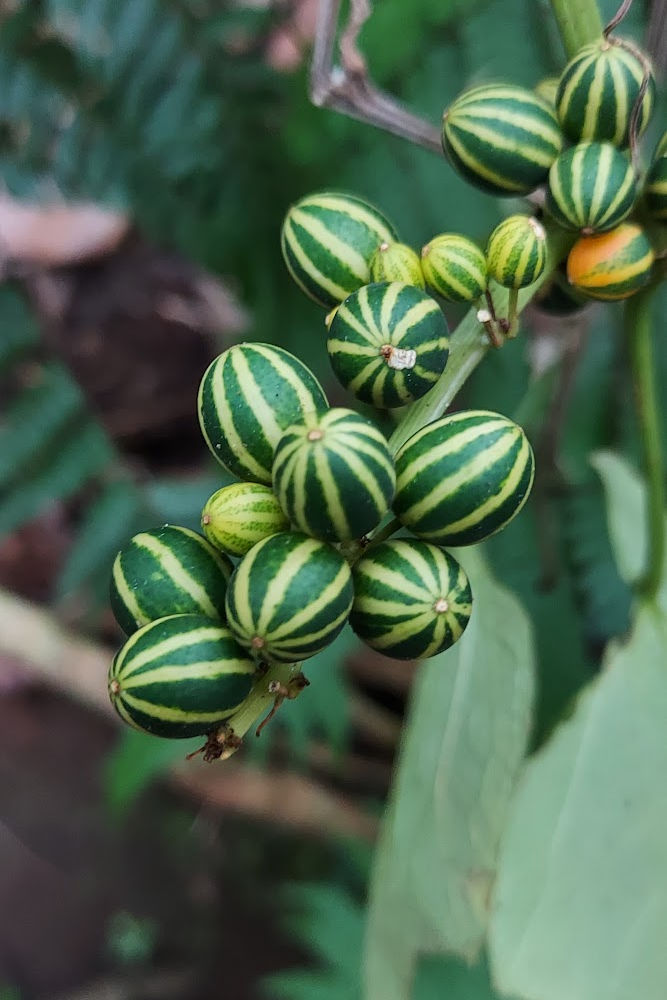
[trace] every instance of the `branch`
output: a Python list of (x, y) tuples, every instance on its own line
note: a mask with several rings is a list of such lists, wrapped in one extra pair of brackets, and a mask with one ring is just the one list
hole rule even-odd
[(339, 42), (340, 65), (334, 65), (334, 53), (341, 0), (320, 0), (311, 68), (310, 91), (311, 100), (317, 106), (329, 108), (382, 129), (432, 151), (442, 153), (440, 130), (428, 121), (410, 112), (394, 98), (374, 85), (369, 76), (366, 61), (357, 46), (359, 32), (371, 13), (370, 0), (351, 0), (349, 17)]
[[(297, 828), (322, 835), (331, 833), (372, 840), (376, 831), (376, 820), (361, 809), (354, 801), (305, 776), (283, 772), (268, 772), (231, 760), (220, 766), (191, 761), (173, 767), (169, 775), (171, 785), (199, 802), (203, 801), (216, 808), (243, 813), (264, 821)], [(112, 650), (83, 639), (62, 627), (47, 610), (0, 590), (0, 658), (17, 661), (39, 680), (110, 719), (120, 723), (106, 695), (105, 679), (113, 654)]]
[(649, 601), (654, 600), (661, 582), (664, 565), (665, 547), (665, 501), (664, 464), (661, 440), (661, 426), (659, 402), (656, 381), (656, 368), (653, 350), (652, 309), (655, 286), (650, 287), (629, 299), (626, 305), (625, 317), (635, 394), (636, 408), (643, 455), (643, 469), (647, 485), (648, 550), (644, 575), (637, 588)]

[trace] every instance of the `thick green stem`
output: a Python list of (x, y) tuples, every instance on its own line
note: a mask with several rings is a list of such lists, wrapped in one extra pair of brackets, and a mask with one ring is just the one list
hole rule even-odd
[(638, 583), (638, 590), (650, 600), (655, 598), (662, 578), (665, 556), (665, 473), (660, 431), (660, 418), (656, 387), (652, 339), (651, 309), (655, 287), (631, 297), (626, 306), (625, 320), (631, 360), (636, 404), (643, 454), (644, 472), (647, 484), (647, 504), (648, 538), (647, 562), (643, 576)]
[(556, 18), (568, 59), (572, 58), (582, 47), (601, 38), (603, 31), (603, 24), (596, 0), (550, 0), (553, 11)]
[[(450, 343), (450, 355), (445, 370), (439, 380), (427, 394), (408, 408), (403, 419), (390, 438), (390, 447), (394, 455), (406, 441), (421, 428), (444, 414), (459, 390), (490, 348), (488, 336), (477, 316), (477, 309), (473, 308), (466, 315), (452, 336)], [(545, 220), (544, 225), (547, 235), (547, 260), (545, 270), (537, 282), (519, 292), (517, 307), (517, 312), (521, 312), (565, 255), (574, 241), (574, 237)], [(493, 289), (493, 297), (498, 315), (507, 315), (509, 296), (508, 291), (497, 286)]]
[(243, 737), (260, 718), (270, 712), (286, 698), (295, 698), (307, 683), (302, 676), (300, 662), (291, 664), (277, 664), (269, 667), (265, 674), (256, 682), (241, 708), (228, 722), (220, 727), (210, 738), (205, 753), (208, 759), (227, 759), (240, 747)]

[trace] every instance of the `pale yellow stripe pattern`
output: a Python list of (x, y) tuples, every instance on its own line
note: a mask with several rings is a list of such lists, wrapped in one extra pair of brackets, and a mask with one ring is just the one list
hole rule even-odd
[(123, 604), (132, 616), (137, 625), (143, 625), (148, 623), (149, 619), (143, 611), (137, 599), (136, 593), (132, 590), (128, 584), (122, 568), (122, 556), (120, 552), (114, 562), (112, 573), (113, 583)]

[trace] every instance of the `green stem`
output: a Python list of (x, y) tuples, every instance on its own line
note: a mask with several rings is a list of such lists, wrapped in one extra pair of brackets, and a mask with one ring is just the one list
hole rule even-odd
[(647, 502), (648, 542), (647, 563), (644, 574), (638, 584), (638, 590), (649, 600), (655, 599), (662, 577), (665, 557), (665, 474), (660, 431), (660, 417), (656, 386), (652, 339), (651, 307), (655, 287), (651, 287), (631, 298), (626, 305), (625, 319), (631, 359), (636, 404), (643, 454), (644, 471), (648, 488)]
[(553, 12), (556, 18), (568, 59), (572, 58), (584, 45), (593, 42), (602, 37), (603, 25), (596, 0), (550, 0)]
[(260, 718), (268, 713), (285, 698), (295, 698), (307, 683), (303, 680), (301, 672), (301, 663), (271, 665), (255, 684), (239, 711), (217, 730), (209, 739), (208, 751), (211, 759), (226, 759), (238, 750), (245, 735)]
[(398, 531), (402, 526), (398, 518), (392, 517), (386, 524), (382, 525), (370, 534), (369, 539), (369, 545), (374, 545), (386, 540)]
[[(451, 337), (449, 358), (445, 370), (436, 384), (425, 396), (407, 408), (406, 414), (390, 438), (390, 449), (395, 454), (410, 437), (427, 424), (443, 415), (459, 390), (490, 348), (488, 337), (477, 317), (477, 308), (471, 308)], [(536, 282), (518, 294), (517, 312), (521, 312), (569, 250), (575, 238), (549, 222), (543, 222), (547, 235), (547, 259), (544, 272)], [(507, 315), (509, 296), (508, 291), (497, 286), (492, 292), (498, 315)]]

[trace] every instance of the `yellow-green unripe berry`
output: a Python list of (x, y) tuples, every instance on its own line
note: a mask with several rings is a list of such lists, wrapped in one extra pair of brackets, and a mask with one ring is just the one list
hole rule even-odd
[(466, 237), (455, 233), (445, 233), (433, 237), (422, 249), (422, 270), (428, 286), (449, 301), (467, 302), (476, 300), (487, 288), (487, 269), (485, 255), (474, 242)]
[(271, 488), (262, 484), (240, 482), (221, 488), (210, 497), (203, 508), (201, 520), (202, 530), (211, 544), (230, 555), (243, 556), (258, 542), (289, 527), (289, 522)]
[(543, 226), (535, 218), (523, 215), (513, 215), (501, 222), (492, 233), (487, 244), (487, 262), (489, 275), (503, 287), (511, 289), (518, 289), (529, 286), (540, 277), (544, 270), (546, 262), (546, 233)]
[(396, 242), (392, 243), (383, 242), (375, 253), (371, 260), (370, 266), (371, 282), (399, 282), (417, 287), (423, 290), (426, 287), (420, 261), (416, 252), (408, 245)]

